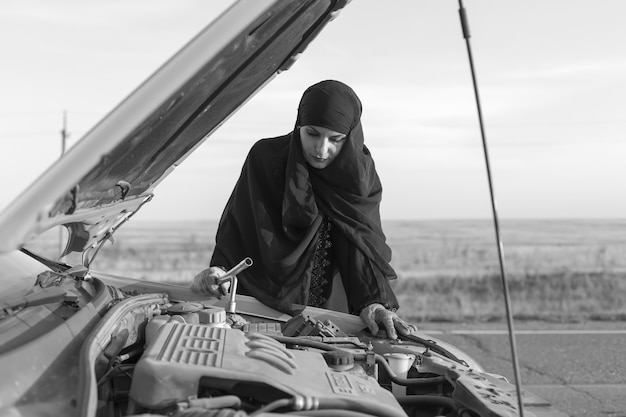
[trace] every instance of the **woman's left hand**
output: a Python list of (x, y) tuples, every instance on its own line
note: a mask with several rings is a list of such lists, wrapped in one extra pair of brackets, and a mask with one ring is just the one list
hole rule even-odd
[(405, 321), (399, 318), (395, 312), (388, 310), (382, 305), (378, 303), (374, 303), (363, 308), (360, 314), (360, 317), (373, 335), (377, 335), (379, 331), (379, 326), (382, 325), (391, 339), (397, 339), (397, 333), (396, 329), (402, 334), (408, 336), (414, 331), (417, 331), (417, 327), (414, 325), (406, 323)]

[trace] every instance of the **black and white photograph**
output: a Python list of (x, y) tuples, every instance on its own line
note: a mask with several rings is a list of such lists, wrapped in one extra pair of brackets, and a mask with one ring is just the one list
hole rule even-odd
[(620, 1), (563, 0), (511, 2), (492, 0), (137, 0), (83, 1), (5, 0), (0, 8), (0, 185), (0, 417), (134, 417), (145, 416), (202, 417), (626, 417), (626, 196), (622, 183), (626, 177), (626, 2)]

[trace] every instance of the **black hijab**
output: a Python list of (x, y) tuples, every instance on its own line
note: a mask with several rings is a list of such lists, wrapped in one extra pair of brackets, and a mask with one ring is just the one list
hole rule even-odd
[[(243, 167), (242, 172), (221, 218), (211, 264), (231, 268), (247, 255), (253, 259), (254, 265), (238, 275), (241, 292), (255, 297), (265, 304), (292, 315), (307, 304), (317, 234), (324, 214), (332, 225), (332, 239), (336, 263), (345, 286), (350, 312), (357, 314), (369, 303), (378, 302), (389, 307), (397, 307), (397, 301), (387, 281), (397, 277), (390, 265), (391, 251), (385, 242), (379, 214), (382, 187), (369, 151), (365, 145), (360, 120), (361, 102), (351, 88), (341, 82), (329, 80), (311, 86), (303, 93), (294, 130), (289, 135), (259, 141), (252, 148)], [(325, 169), (311, 168), (305, 160), (298, 128), (307, 125), (324, 127), (347, 135), (340, 152)]]

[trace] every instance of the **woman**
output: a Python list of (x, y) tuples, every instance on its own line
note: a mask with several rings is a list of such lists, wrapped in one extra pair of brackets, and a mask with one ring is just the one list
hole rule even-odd
[[(397, 277), (390, 264), (391, 249), (386, 245), (379, 214), (382, 187), (369, 151), (365, 146), (360, 120), (362, 108), (360, 101), (351, 88), (341, 82), (329, 80), (308, 87), (300, 101), (295, 129), (288, 135), (258, 141), (252, 148), (220, 221), (211, 266), (196, 276), (192, 287), (194, 291), (219, 296), (226, 294), (227, 284), (216, 285), (216, 279), (224, 274), (224, 268), (230, 268), (247, 256), (253, 259), (254, 265), (238, 274), (238, 292), (253, 296), (265, 304), (285, 313), (295, 314), (307, 305), (341, 310), (360, 315), (372, 333), (377, 334), (381, 323), (391, 338), (397, 338), (396, 327), (402, 334), (409, 334), (412, 328), (394, 314), (399, 305), (388, 281)], [(343, 300), (343, 307), (336, 307)]]

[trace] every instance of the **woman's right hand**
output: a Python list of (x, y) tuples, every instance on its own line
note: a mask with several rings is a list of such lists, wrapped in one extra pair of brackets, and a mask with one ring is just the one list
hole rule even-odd
[(196, 294), (211, 295), (220, 299), (227, 294), (230, 288), (230, 280), (218, 285), (217, 283), (217, 279), (225, 275), (226, 273), (221, 267), (212, 266), (202, 271), (195, 276), (190, 289)]

